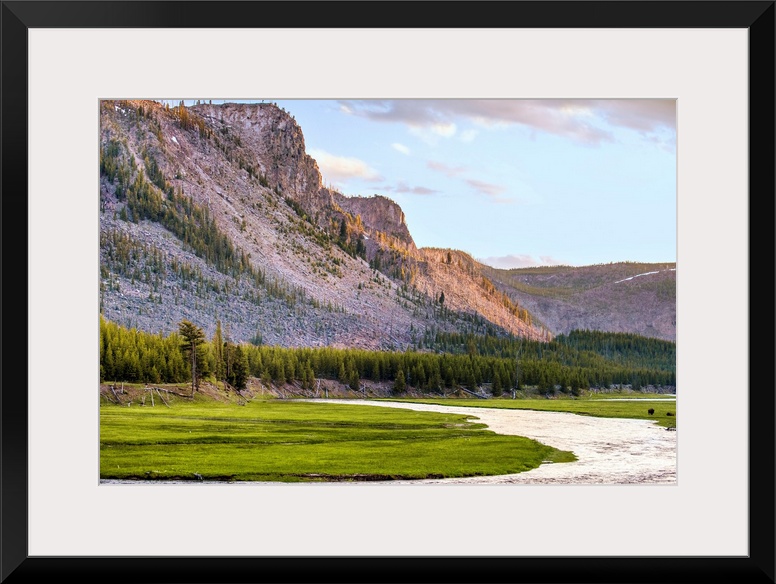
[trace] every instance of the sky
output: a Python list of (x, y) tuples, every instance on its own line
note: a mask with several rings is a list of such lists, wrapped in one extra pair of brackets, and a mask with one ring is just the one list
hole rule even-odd
[(348, 196), (384, 195), (400, 205), (417, 247), (457, 248), (494, 267), (505, 268), (551, 265), (581, 266), (623, 261), (676, 262), (676, 102), (671, 99), (560, 100), (460, 99), (338, 100), (268, 99), (291, 114), (302, 129), (307, 151), (317, 162), (325, 184)]

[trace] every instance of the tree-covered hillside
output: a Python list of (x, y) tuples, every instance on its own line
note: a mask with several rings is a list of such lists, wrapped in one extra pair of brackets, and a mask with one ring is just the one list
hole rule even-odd
[(670, 364), (671, 345), (635, 337), (625, 339), (579, 333), (573, 336), (579, 347), (565, 338), (548, 343), (483, 336), (440, 333), (427, 339), (423, 350), (395, 352), (327, 347), (311, 348), (289, 348), (232, 342), (225, 337), (220, 321), (213, 337), (207, 340), (202, 332), (197, 343), (190, 341), (199, 327), (187, 321), (181, 323), (179, 331), (165, 336), (127, 328), (100, 318), (100, 380), (157, 383), (177, 383), (207, 379), (227, 382), (238, 389), (244, 387), (249, 376), (268, 384), (298, 383), (302, 388), (312, 388), (316, 379), (336, 380), (356, 391), (362, 381), (390, 383), (398, 394), (409, 388), (422, 392), (439, 393), (462, 387), (471, 392), (486, 390), (489, 395), (498, 396), (510, 391), (531, 388), (542, 394), (563, 393), (575, 395), (588, 388), (604, 389), (627, 384), (637, 390), (650, 387), (667, 391), (675, 387), (675, 367)]

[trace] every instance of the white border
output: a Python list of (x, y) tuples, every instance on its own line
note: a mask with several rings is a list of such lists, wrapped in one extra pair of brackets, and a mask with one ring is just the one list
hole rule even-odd
[[(29, 555), (92, 556), (242, 555), (557, 556), (745, 556), (748, 552), (748, 385), (740, 376), (748, 367), (748, 192), (747, 31), (743, 29), (461, 29), (261, 29), (29, 29), (29, 55), (29, 301)], [(680, 416), (678, 486), (433, 487), (289, 486), (100, 487), (97, 483), (96, 381), (98, 286), (97, 100), (102, 97), (202, 98), (477, 97), (678, 98), (678, 376)], [(632, 225), (615, 226), (613, 239), (641, 227), (636, 216)], [(45, 352), (45, 365), (35, 358)]]

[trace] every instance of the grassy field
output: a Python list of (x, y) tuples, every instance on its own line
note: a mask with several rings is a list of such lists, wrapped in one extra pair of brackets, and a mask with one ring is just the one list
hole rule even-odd
[(486, 429), (483, 424), (468, 421), (468, 416), (393, 409), (274, 400), (250, 402), (243, 406), (210, 402), (177, 403), (172, 407), (130, 407), (103, 404), (100, 408), (100, 478), (300, 482), (408, 479), (494, 475), (523, 472), (538, 467), (543, 461), (566, 462), (577, 460), (574, 455), (522, 437), (498, 435)]
[[(676, 402), (668, 399), (665, 403), (655, 402), (646, 402), (641, 399), (637, 399), (626, 401), (617, 401), (598, 398), (562, 399), (551, 400), (543, 399), (453, 399), (449, 398), (437, 399), (399, 399), (391, 398), (383, 401), (397, 401), (455, 406), (519, 409), (566, 412), (597, 417), (642, 419), (651, 420), (664, 427), (676, 427)], [(649, 414), (648, 409), (654, 409), (654, 414)]]
[(673, 402), (676, 398), (676, 394), (655, 394), (635, 392), (629, 393), (591, 393), (585, 398), (596, 400), (618, 400), (622, 399), (635, 400), (663, 400), (667, 402)]

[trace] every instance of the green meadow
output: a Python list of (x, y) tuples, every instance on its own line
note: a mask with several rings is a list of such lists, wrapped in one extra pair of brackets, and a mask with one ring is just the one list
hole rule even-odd
[[(172, 407), (128, 407), (108, 404), (100, 406), (100, 476), (104, 479), (133, 479), (310, 482), (388, 480), (500, 475), (528, 471), (545, 462), (562, 463), (576, 460), (574, 453), (558, 450), (527, 438), (495, 434), (469, 416), (339, 404), (313, 403), (289, 400), (257, 400), (241, 405), (207, 402), (177, 403)], [(462, 405), (466, 400), (444, 400), (445, 405)]]
[[(621, 402), (611, 398), (557, 399), (553, 400), (541, 399), (456, 399), (452, 398), (434, 399), (398, 399), (390, 398), (382, 401), (395, 401), (469, 407), (476, 408), (523, 409), (528, 410), (565, 412), (596, 417), (640, 419), (651, 420), (664, 427), (676, 428), (676, 404), (675, 400), (646, 401), (642, 399), (628, 399)], [(648, 413), (650, 409), (654, 410), (653, 414)]]
[(626, 393), (622, 392), (592, 393), (592, 392), (584, 399), (599, 400), (631, 400), (675, 402), (676, 398), (676, 394), (665, 394), (643, 393), (630, 392)]

